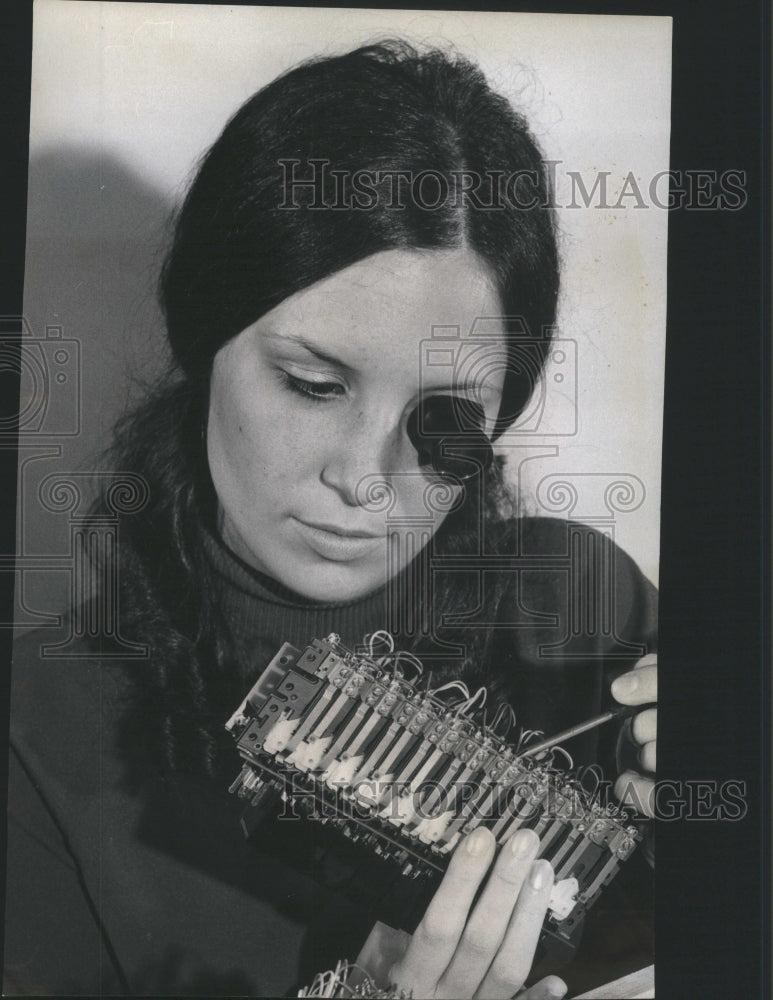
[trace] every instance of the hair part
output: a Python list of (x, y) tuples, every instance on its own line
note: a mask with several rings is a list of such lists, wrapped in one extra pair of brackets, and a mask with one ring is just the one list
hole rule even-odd
[[(545, 360), (555, 319), (559, 282), (559, 264), (550, 179), (540, 150), (524, 118), (490, 88), (479, 68), (464, 58), (437, 50), (420, 53), (406, 42), (392, 40), (334, 57), (311, 60), (279, 77), (248, 100), (230, 120), (204, 160), (178, 215), (174, 237), (161, 277), (160, 296), (173, 354), (190, 379), (206, 380), (219, 347), (291, 295), (375, 253), (392, 249), (471, 249), (487, 264), (498, 291), (504, 315), (517, 321), (507, 329), (511, 349), (498, 432), (514, 420), (526, 404)], [(446, 202), (431, 210), (409, 197), (398, 205), (381, 196), (366, 211), (315, 207), (312, 192), (289, 209), (282, 161), (290, 158), (304, 165), (323, 160), (347, 183), (361, 171), (417, 175), (429, 170), (451, 181), (460, 172), (503, 179), (518, 173), (532, 177), (535, 205), (525, 209), (502, 198), (493, 210), (477, 210), (469, 200)], [(324, 205), (333, 205), (340, 194), (334, 174), (329, 171), (321, 193)]]

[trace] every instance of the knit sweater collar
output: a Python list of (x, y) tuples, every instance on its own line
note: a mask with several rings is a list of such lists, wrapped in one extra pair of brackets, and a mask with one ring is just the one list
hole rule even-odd
[(341, 609), (366, 606), (375, 599), (380, 603), (386, 590), (386, 585), (353, 601), (337, 602), (314, 601), (304, 597), (265, 574), (252, 567), (237, 555), (214, 533), (205, 530), (204, 545), (210, 565), (227, 590), (262, 603), (312, 612), (327, 609)]
[(221, 608), (238, 649), (244, 670), (249, 673), (264, 665), (285, 640), (302, 647), (314, 638), (337, 632), (347, 646), (360, 644), (366, 634), (389, 626), (390, 587), (386, 585), (369, 594), (349, 602), (317, 602), (306, 599), (250, 566), (235, 554), (212, 532), (204, 531), (204, 547)]

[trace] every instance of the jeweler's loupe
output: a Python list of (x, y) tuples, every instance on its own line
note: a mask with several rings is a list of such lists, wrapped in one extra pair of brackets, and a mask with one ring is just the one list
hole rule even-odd
[(493, 450), (489, 439), (485, 433), (485, 413), (481, 405), (470, 399), (445, 395), (437, 395), (421, 401), (408, 417), (407, 433), (418, 454), (419, 465), (431, 467), (439, 475), (450, 475), (462, 481), (473, 479), (487, 470), (493, 460)]

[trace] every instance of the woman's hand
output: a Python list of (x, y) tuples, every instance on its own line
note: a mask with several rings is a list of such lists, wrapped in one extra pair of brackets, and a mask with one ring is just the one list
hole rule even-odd
[[(656, 768), (656, 744), (657, 708), (649, 708), (635, 715), (626, 728), (638, 750), (638, 761), (643, 774), (633, 770), (626, 770), (619, 777), (615, 785), (615, 794), (621, 802), (634, 808), (650, 818), (654, 816), (654, 778), (646, 775), (654, 775)], [(657, 702), (657, 654), (650, 654), (637, 662), (632, 670), (618, 677), (611, 686), (611, 694), (622, 705), (636, 705)]]
[[(532, 830), (518, 830), (502, 847), (492, 865), (497, 844), (489, 830), (480, 827), (458, 844), (444, 877), (402, 958), (391, 967), (390, 981), (416, 998), (510, 998), (520, 990), (531, 968), (554, 879), (551, 863), (535, 859), (540, 842)], [(526, 1000), (546, 1000), (563, 997), (567, 988), (561, 979), (551, 975), (517, 996)], [(488, 872), (488, 879), (474, 908), (473, 900)]]

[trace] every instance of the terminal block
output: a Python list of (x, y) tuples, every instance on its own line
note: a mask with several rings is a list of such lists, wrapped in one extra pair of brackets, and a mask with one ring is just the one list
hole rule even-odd
[(313, 641), (302, 651), (285, 642), (225, 726), (234, 738), (244, 766), (229, 790), (257, 808), (269, 792), (273, 801), (278, 794), (295, 815), (337, 827), (342, 835), (398, 865), (406, 877), (429, 880), (441, 875), (458, 840), (481, 825), (489, 828), (500, 846), (519, 828), (530, 828), (540, 837), (539, 856), (550, 861), (555, 871), (555, 884), (545, 924), (545, 934), (569, 950), (575, 947), (585, 914), (634, 850), (641, 835), (617, 806), (593, 801), (580, 784), (556, 767), (552, 757), (519, 755), (519, 748), (473, 719), (469, 703), (451, 706), (439, 691), (421, 690), (418, 677), (408, 681), (395, 659), (354, 652), (333, 635)]

